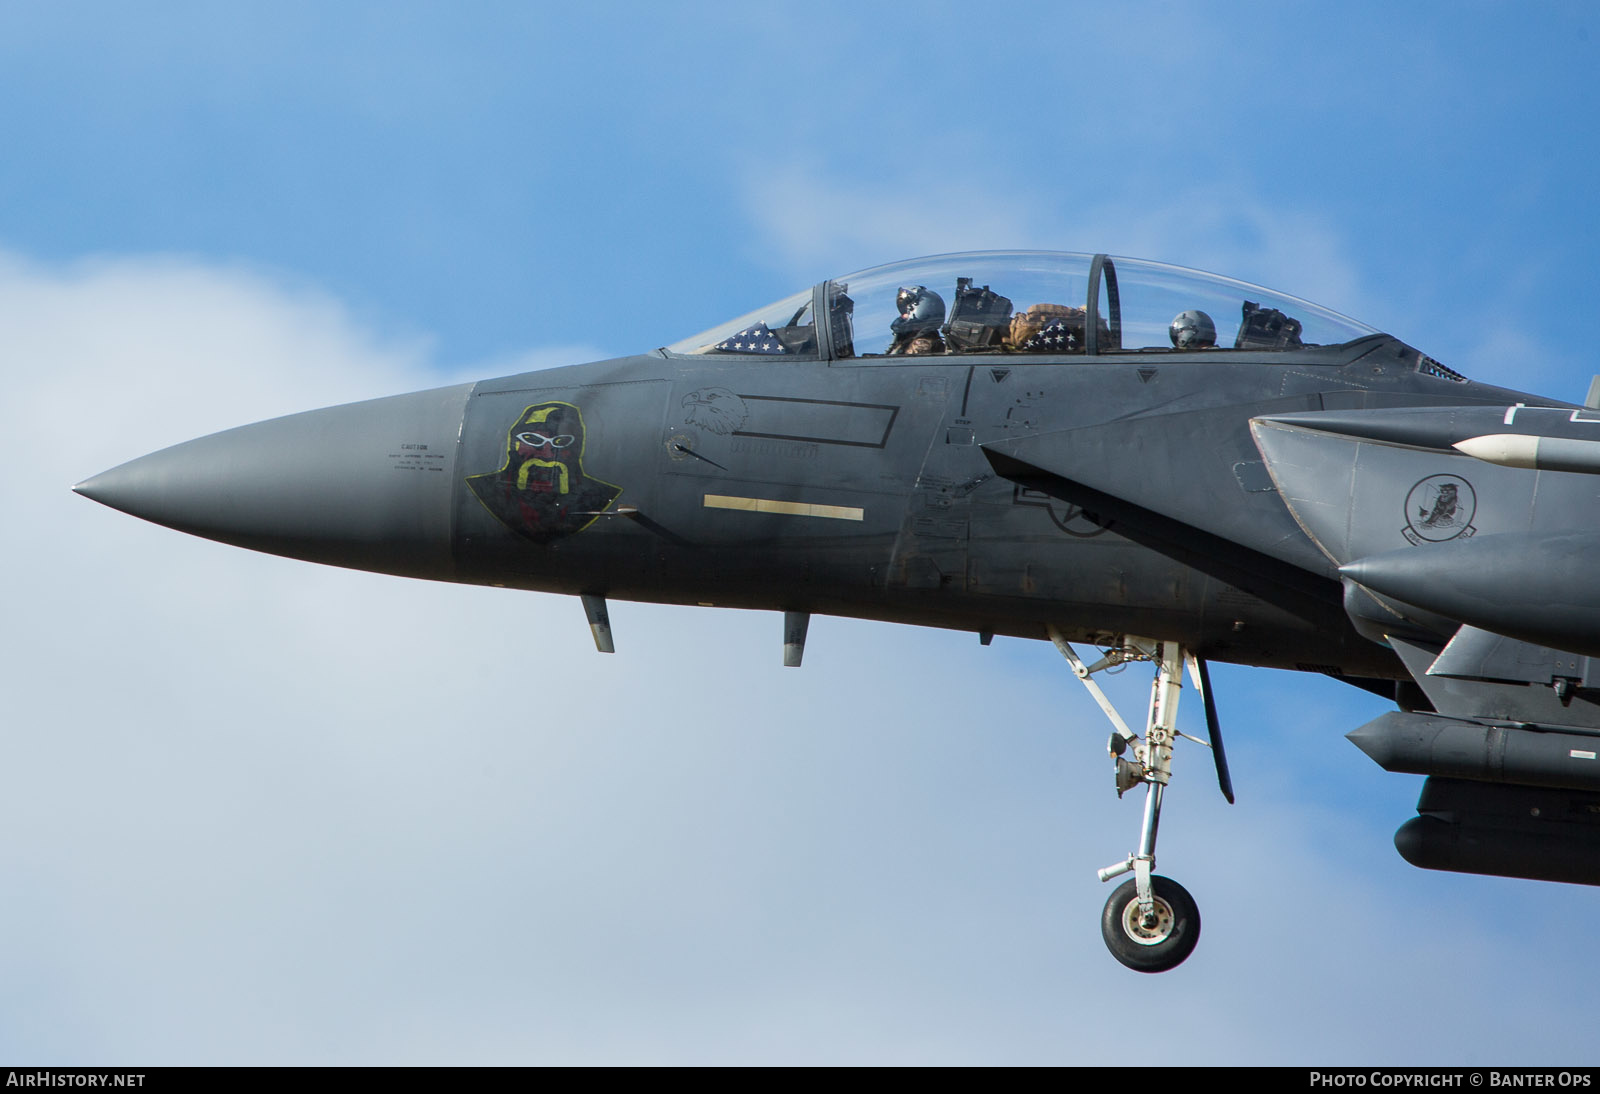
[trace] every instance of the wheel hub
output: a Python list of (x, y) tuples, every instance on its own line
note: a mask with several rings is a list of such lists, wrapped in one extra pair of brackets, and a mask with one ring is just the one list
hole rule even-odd
[(1122, 923), (1124, 931), (1130, 940), (1143, 946), (1155, 946), (1165, 941), (1170, 937), (1175, 921), (1175, 917), (1171, 907), (1163, 900), (1158, 897), (1153, 902), (1152, 916), (1148, 917), (1141, 915), (1138, 899), (1130, 900), (1123, 910)]

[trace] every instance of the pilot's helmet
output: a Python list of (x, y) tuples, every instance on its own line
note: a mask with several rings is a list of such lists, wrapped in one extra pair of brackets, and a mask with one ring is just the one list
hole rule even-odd
[(932, 332), (937, 330), (945, 318), (945, 305), (940, 295), (922, 285), (899, 288), (896, 300), (899, 317), (891, 323), (891, 329), (895, 334)]
[(1197, 310), (1185, 310), (1174, 318), (1170, 325), (1169, 334), (1174, 347), (1180, 349), (1194, 349), (1215, 347), (1216, 341), (1216, 328), (1208, 313)]

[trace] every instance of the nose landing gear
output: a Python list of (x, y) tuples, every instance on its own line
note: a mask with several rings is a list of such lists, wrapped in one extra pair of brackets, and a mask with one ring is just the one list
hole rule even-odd
[[(1212, 749), (1219, 783), (1228, 802), (1234, 799), (1205, 664), (1175, 642), (1130, 636), (1120, 638), (1095, 665), (1086, 666), (1056, 626), (1048, 627), (1052, 640), (1114, 726), (1108, 749), (1113, 759), (1118, 797), (1142, 782), (1147, 789), (1138, 850), (1121, 862), (1097, 871), (1102, 882), (1132, 871), (1134, 878), (1118, 887), (1104, 906), (1101, 929), (1108, 949), (1119, 962), (1139, 972), (1161, 972), (1176, 967), (1192, 953), (1201, 931), (1197, 903), (1183, 887), (1171, 879), (1153, 874), (1156, 842), (1164, 791), (1171, 777), (1172, 746), (1180, 735)], [(1091, 675), (1133, 661), (1153, 662), (1157, 667), (1144, 736), (1133, 733)], [(1185, 663), (1195, 685), (1204, 698), (1210, 741), (1201, 741), (1177, 730), (1176, 717)]]

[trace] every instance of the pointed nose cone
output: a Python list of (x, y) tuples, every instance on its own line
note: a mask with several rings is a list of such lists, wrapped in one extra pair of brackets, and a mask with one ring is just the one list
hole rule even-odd
[(441, 579), (451, 576), (452, 497), (457, 443), (470, 384), (306, 412), (246, 426), (180, 444), (126, 463), (75, 485), (74, 491), (110, 507), (173, 529), (251, 549), (338, 566)]

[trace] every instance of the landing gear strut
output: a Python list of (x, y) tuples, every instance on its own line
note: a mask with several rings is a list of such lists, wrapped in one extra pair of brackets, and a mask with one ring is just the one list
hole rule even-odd
[[(1115, 889), (1102, 914), (1102, 935), (1111, 954), (1125, 966), (1143, 972), (1161, 972), (1176, 967), (1192, 953), (1200, 934), (1200, 916), (1194, 900), (1179, 883), (1153, 873), (1163, 794), (1171, 778), (1172, 750), (1176, 738), (1181, 736), (1213, 749), (1220, 786), (1230, 803), (1233, 795), (1205, 665), (1176, 642), (1130, 636), (1119, 639), (1096, 664), (1086, 666), (1056, 626), (1048, 627), (1052, 640), (1115, 727), (1107, 747), (1115, 764), (1115, 785), (1119, 797), (1142, 782), (1147, 787), (1138, 850), (1121, 862), (1097, 871), (1102, 882), (1132, 871), (1134, 878)], [(1091, 675), (1133, 661), (1153, 662), (1157, 669), (1143, 738), (1132, 731)], [(1185, 663), (1205, 702), (1210, 741), (1200, 741), (1176, 730), (1176, 718)]]

